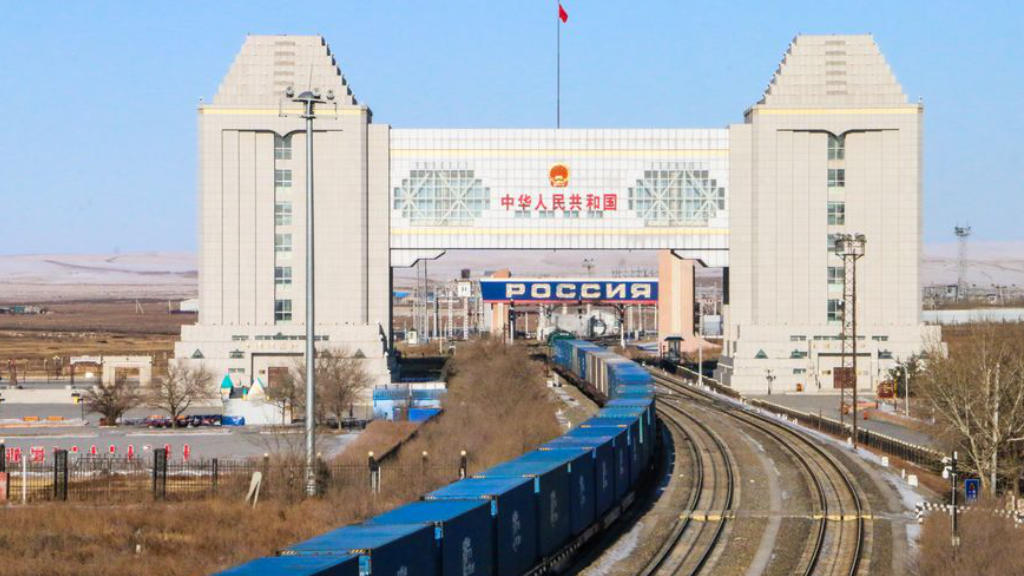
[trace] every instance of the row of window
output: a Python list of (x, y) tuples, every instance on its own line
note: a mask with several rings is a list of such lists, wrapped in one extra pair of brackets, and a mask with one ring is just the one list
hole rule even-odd
[[(829, 133), (827, 148), (828, 160), (835, 163), (827, 169), (827, 183), (829, 192), (843, 192), (845, 188), (845, 168), (841, 167), (845, 162), (845, 135), (837, 136)], [(845, 201), (828, 200), (827, 205), (827, 225), (832, 226), (845, 226)], [(827, 283), (830, 288), (841, 287), (845, 284), (844, 267), (829, 265), (827, 269)], [(827, 301), (827, 322), (838, 322), (842, 320), (843, 300), (830, 297)], [(828, 234), (827, 241), (827, 248), (830, 254), (835, 252), (839, 234)]]

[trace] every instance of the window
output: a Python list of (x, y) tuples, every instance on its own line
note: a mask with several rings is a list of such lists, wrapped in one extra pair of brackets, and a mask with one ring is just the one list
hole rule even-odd
[(628, 188), (628, 207), (644, 219), (646, 226), (671, 226), (688, 225), (707, 226), (710, 220), (718, 216), (719, 212), (725, 210), (726, 198), (725, 187), (702, 165), (695, 163), (665, 163), (644, 171), (643, 178), (636, 180), (635, 186)]
[(288, 233), (282, 234), (275, 234), (275, 253), (283, 255), (292, 253), (292, 234)]
[[(490, 191), (476, 175), (473, 170), (438, 168), (416, 169), (410, 171), (408, 177), (402, 179), (400, 186), (394, 188), (393, 209), (400, 210), (403, 217), (409, 219), (414, 226), (468, 226), (490, 208)], [(520, 217), (520, 211), (516, 211), (516, 217)]]
[(796, 375), (803, 374), (807, 373), (805, 368), (794, 368), (793, 370), (793, 374)]
[(827, 238), (827, 248), (829, 252), (833, 253), (837, 250), (837, 245), (840, 234), (829, 234)]
[(292, 283), (292, 266), (275, 266), (275, 285), (282, 286), (290, 286)]
[(828, 201), (828, 226), (845, 225), (845, 203), (840, 201)]
[(275, 169), (275, 188), (290, 188), (292, 185), (292, 171), (288, 169)]
[(790, 341), (806, 341), (807, 337), (804, 335), (791, 335), (790, 337)]
[(275, 300), (275, 322), (284, 322), (291, 321), (292, 317), (292, 301), (288, 299), (284, 300)]
[(845, 187), (845, 169), (840, 168), (836, 169), (829, 168), (828, 171), (828, 189), (837, 189)]
[(291, 135), (285, 136), (283, 137), (275, 134), (275, 146), (274, 151), (275, 155), (275, 159), (282, 160), (288, 160), (292, 158)]
[(836, 299), (829, 299), (827, 303), (827, 320), (830, 322), (841, 322), (843, 305), (842, 300)]
[(292, 204), (289, 200), (275, 203), (275, 225), (282, 226), (292, 224)]
[(844, 275), (844, 270), (842, 266), (828, 266), (827, 271), (827, 281), (829, 286), (843, 286), (845, 282)]

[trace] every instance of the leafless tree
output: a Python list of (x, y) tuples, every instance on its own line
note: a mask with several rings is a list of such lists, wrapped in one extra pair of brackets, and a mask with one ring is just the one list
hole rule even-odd
[(146, 391), (145, 396), (146, 404), (152, 407), (165, 410), (170, 414), (174, 428), (178, 426), (178, 418), (188, 410), (194, 403), (211, 400), (217, 398), (217, 390), (213, 387), (213, 375), (202, 366), (192, 367), (172, 363), (168, 365), (166, 375), (154, 379)]
[[(316, 421), (324, 424), (329, 416), (335, 416), (339, 429), (344, 415), (348, 412), (359, 394), (370, 385), (371, 380), (363, 359), (349, 354), (345, 351), (331, 350), (317, 351), (315, 372), (317, 401), (316, 410)], [(291, 372), (296, 392), (304, 398), (305, 382), (305, 361), (299, 361)]]
[(101, 382), (86, 391), (83, 395), (83, 401), (91, 412), (95, 412), (102, 415), (107, 425), (116, 425), (118, 420), (130, 409), (138, 406), (141, 402), (141, 397), (138, 387), (133, 384), (129, 384), (126, 376), (120, 375), (115, 378), (114, 383), (106, 384)]
[(966, 465), (976, 473), (988, 490), (994, 494), (999, 476), (1016, 478), (1018, 471), (1013, 451), (1015, 443), (1024, 437), (1024, 330), (1020, 326), (986, 323), (972, 327), (963, 342), (951, 347), (948, 355), (931, 353), (921, 381), (921, 395), (934, 409), (941, 436), (955, 449), (966, 455)]
[(282, 424), (286, 424), (285, 419), (289, 411), (293, 415), (304, 406), (304, 387), (296, 375), (296, 370), (289, 370), (285, 376), (270, 378), (265, 388), (266, 397), (268, 402), (276, 406), (281, 412)]

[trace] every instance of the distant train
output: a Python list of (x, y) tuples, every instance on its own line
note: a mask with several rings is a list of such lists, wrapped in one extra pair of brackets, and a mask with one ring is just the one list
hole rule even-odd
[(224, 572), (220, 576), (244, 576), (278, 574), (297, 576), (487, 576), (518, 576), (551, 564), (566, 550), (592, 537), (609, 517), (619, 514), (624, 503), (632, 500), (633, 490), (647, 478), (655, 452), (656, 421), (653, 380), (641, 366), (591, 343), (579, 340), (557, 339), (551, 342), (553, 363), (560, 370), (588, 383), (606, 402), (597, 415), (533, 451), (427, 494), (423, 499), (392, 510), (361, 524), (346, 526), (285, 548), (277, 556), (261, 558)]

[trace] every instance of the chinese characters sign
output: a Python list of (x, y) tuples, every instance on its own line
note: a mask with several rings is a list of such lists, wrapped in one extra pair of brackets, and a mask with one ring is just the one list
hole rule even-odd
[(551, 194), (520, 194), (516, 196), (506, 194), (500, 198), (500, 206), (506, 211), (527, 211), (592, 212), (618, 211), (618, 194), (609, 193), (605, 194), (553, 193)]

